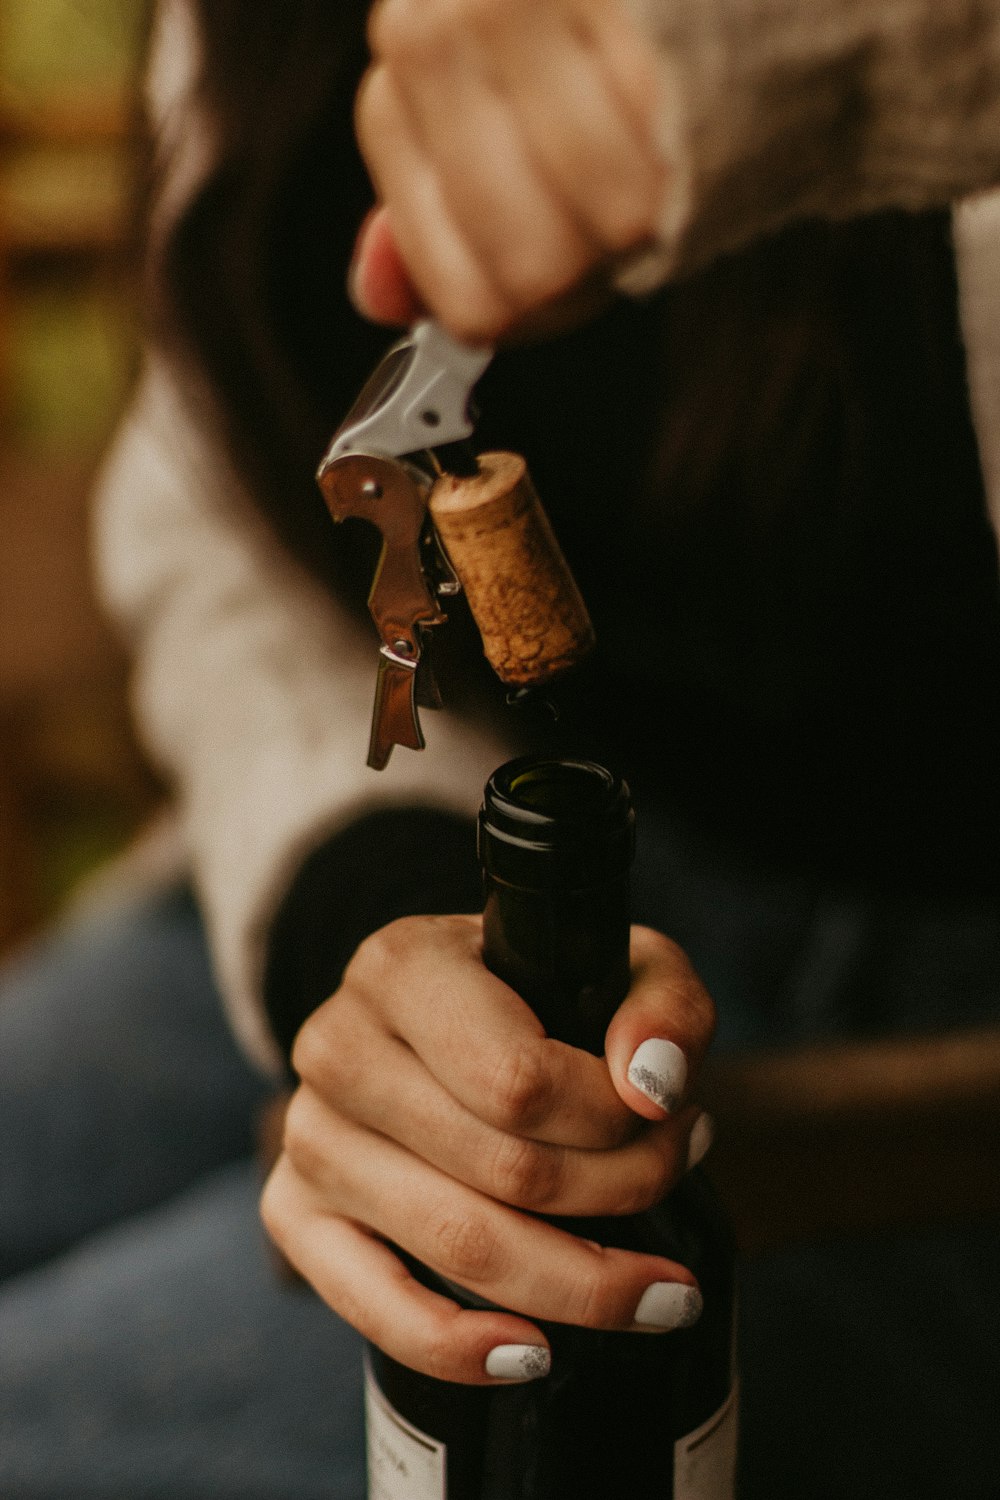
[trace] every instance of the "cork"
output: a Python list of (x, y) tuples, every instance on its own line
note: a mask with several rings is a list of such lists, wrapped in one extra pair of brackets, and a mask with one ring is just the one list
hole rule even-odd
[(581, 660), (594, 645), (594, 633), (587, 609), (528, 475), (524, 458), (514, 453), (494, 452), (479, 455), (476, 476), (441, 475), (432, 489), (428, 505), (438, 536), (461, 584), (482, 637), (485, 655), (502, 681), (517, 688), (543, 684)]

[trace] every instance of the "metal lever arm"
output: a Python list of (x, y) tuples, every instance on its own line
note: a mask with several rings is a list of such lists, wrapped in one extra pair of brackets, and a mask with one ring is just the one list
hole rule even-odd
[(383, 547), (369, 596), (369, 607), (384, 644), (395, 654), (418, 659), (420, 651), (419, 628), (441, 624), (445, 618), (427, 584), (421, 560), (421, 540), (427, 520), (426, 495), (406, 466), (389, 458), (351, 453), (333, 462), (324, 471), (319, 482), (332, 517), (339, 522), (353, 515), (376, 525), (383, 538)]
[(378, 771), (384, 769), (396, 744), (416, 750), (423, 749), (425, 743), (416, 707), (416, 665), (395, 655), (383, 645), (380, 652), (371, 727), (367, 764)]
[(356, 516), (378, 527), (384, 543), (367, 602), (382, 642), (368, 762), (382, 770), (395, 744), (422, 749), (423, 741), (416, 710), (416, 673), (424, 647), (422, 632), (446, 619), (429, 587), (422, 563), (421, 544), (427, 522), (426, 489), (407, 465), (390, 458), (351, 452), (324, 464), (319, 477), (320, 488), (335, 522)]

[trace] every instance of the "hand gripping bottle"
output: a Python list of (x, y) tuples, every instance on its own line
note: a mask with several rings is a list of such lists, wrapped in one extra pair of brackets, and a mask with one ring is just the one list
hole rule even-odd
[[(600, 1331), (547, 1323), (553, 1365), (547, 1377), (522, 1384), (486, 1387), (457, 1386), (413, 1372), (371, 1347), (366, 1358), (371, 1500), (734, 1500), (737, 1394), (733, 1355), (734, 1251), (728, 1224), (707, 1180), (697, 1167), (656, 1207), (633, 1217), (553, 1221), (593, 1241), (671, 1257), (692, 1270), (702, 1291), (703, 1313), (693, 1325), (670, 1332)], [(629, 987), (629, 874), (634, 844), (634, 818), (627, 786), (595, 762), (534, 756), (505, 764), (488, 780), (479, 822), (479, 845), (485, 885), (484, 962), (536, 1011), (549, 1036), (602, 1055), (606, 1027)], [(414, 1265), (420, 1278), (469, 1307), (484, 1305), (475, 1296)]]

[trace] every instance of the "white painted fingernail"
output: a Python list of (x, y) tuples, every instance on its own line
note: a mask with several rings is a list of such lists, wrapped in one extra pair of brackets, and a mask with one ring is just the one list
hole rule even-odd
[(689, 1138), (688, 1149), (686, 1161), (686, 1170), (690, 1170), (704, 1158), (711, 1146), (714, 1138), (714, 1123), (710, 1115), (704, 1112), (696, 1120)]
[(548, 1348), (541, 1346), (517, 1344), (495, 1346), (486, 1357), (485, 1373), (494, 1378), (515, 1381), (529, 1381), (547, 1376), (551, 1367), (551, 1354)]
[(702, 1296), (698, 1288), (683, 1283), (661, 1282), (650, 1285), (643, 1294), (637, 1307), (634, 1318), (635, 1324), (662, 1330), (674, 1330), (690, 1327), (699, 1320), (703, 1306)]
[(674, 1112), (681, 1100), (687, 1075), (687, 1063), (683, 1052), (675, 1043), (659, 1038), (649, 1038), (637, 1048), (630, 1062), (627, 1075), (632, 1084), (667, 1113)]

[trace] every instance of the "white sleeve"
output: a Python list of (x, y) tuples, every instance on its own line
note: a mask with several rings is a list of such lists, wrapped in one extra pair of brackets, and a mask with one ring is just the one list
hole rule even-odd
[(222, 990), (236, 1035), (260, 1065), (276, 1069), (279, 1059), (263, 1013), (261, 986), (269, 928), (277, 906), (306, 854), (326, 836), (373, 806), (426, 804), (472, 814), (478, 805), (484, 779), (509, 750), (443, 712), (425, 715), (428, 747), (422, 754), (397, 749), (387, 770), (373, 773), (364, 764), (378, 650), (374, 635), (347, 613), (282, 551), (216, 451), (193, 423), (170, 370), (155, 361), (148, 369), (97, 487), (96, 538), (98, 577), (105, 602), (130, 640), (135, 658), (135, 709), (139, 731), (151, 755), (176, 787), (183, 825)]
[(660, 228), (660, 244), (621, 273), (622, 289), (641, 292), (804, 217), (844, 218), (889, 207), (911, 210), (940, 207), (1000, 181), (1000, 4), (995, 0), (625, 0), (641, 25), (657, 43), (661, 71), (660, 144), (672, 175)]

